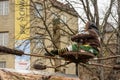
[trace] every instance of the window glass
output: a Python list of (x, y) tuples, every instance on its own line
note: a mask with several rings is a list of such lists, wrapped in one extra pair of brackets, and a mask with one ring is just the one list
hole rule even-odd
[(66, 23), (67, 21), (67, 17), (65, 15), (61, 15), (61, 22), (62, 22)]
[(8, 37), (8, 33), (6, 32), (4, 33), (0, 33), (0, 45), (5, 46), (9, 45), (8, 44), (9, 38)]
[(36, 7), (35, 14), (35, 16), (40, 17), (41, 17), (43, 16), (42, 12), (43, 14), (43, 6), (41, 4), (37, 3), (35, 3)]
[(4, 61), (0, 61), (0, 68), (6, 68), (6, 62)]
[(9, 11), (9, 0), (0, 0), (0, 15), (8, 15)]
[(41, 51), (43, 48), (43, 39), (44, 41), (43, 36), (35, 34), (35, 36), (33, 40), (32, 41), (32, 50), (30, 50), (34, 53), (37, 53)]
[(36, 48), (40, 48), (43, 47), (43, 39), (41, 35), (36, 35), (36, 41), (35, 39), (36, 47)]

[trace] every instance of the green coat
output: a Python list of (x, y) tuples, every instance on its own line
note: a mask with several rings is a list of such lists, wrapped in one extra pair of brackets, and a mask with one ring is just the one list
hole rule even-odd
[(72, 46), (71, 44), (72, 50), (69, 51), (78, 51), (82, 50), (95, 54), (93, 55), (97, 55), (99, 52), (94, 48), (88, 45), (81, 45), (73, 44)]

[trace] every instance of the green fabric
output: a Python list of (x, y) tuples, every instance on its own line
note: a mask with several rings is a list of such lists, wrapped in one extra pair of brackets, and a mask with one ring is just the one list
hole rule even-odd
[(79, 51), (78, 45), (77, 44), (73, 44), (72, 47), (72, 51)]
[[(84, 45), (80, 45), (80, 46), (76, 44), (73, 44), (72, 47), (72, 51), (77, 51), (81, 50), (81, 49), (94, 54), (95, 55), (97, 55), (99, 52), (95, 49), (93, 47)], [(78, 48), (78, 46), (79, 46), (79, 47)]]

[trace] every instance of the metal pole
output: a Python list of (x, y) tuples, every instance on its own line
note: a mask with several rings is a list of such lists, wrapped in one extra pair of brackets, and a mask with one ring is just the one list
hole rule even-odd
[(79, 76), (79, 66), (77, 62), (76, 65), (76, 75)]

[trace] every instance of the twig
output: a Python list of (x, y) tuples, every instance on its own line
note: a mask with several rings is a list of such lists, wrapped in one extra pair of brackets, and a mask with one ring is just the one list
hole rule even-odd
[(99, 66), (103, 67), (116, 69), (120, 69), (120, 66), (118, 65), (108, 65), (96, 63), (89, 63), (89, 65)]
[(0, 52), (2, 52), (8, 54), (16, 55), (20, 56), (24, 55), (38, 57), (42, 57), (52, 59), (56, 59), (63, 60), (65, 59), (59, 58), (48, 56), (44, 56), (36, 54), (28, 54), (23, 52), (23, 51), (9, 48), (4, 46), (0, 46)]
[[(8, 54), (19, 55), (19, 56), (24, 55), (38, 57), (42, 57), (46, 58), (53, 59), (65, 60), (66, 59), (54, 57), (48, 56), (44, 56), (36, 54), (29, 54), (23, 52), (23, 51), (7, 48), (9, 47), (0, 46), (0, 52), (3, 52)], [(116, 56), (112, 56), (101, 58), (94, 58), (90, 59), (90, 61), (103, 60), (105, 60), (115, 58), (120, 57), (120, 55), (114, 55)]]
[(54, 57), (48, 56), (44, 56), (36, 54), (28, 54), (24, 53), (23, 55), (31, 56), (38, 57), (42, 57), (52, 59), (64, 60), (65, 59)]
[(120, 55), (114, 55), (116, 56), (112, 56), (101, 58), (96, 58), (90, 59), (90, 61), (103, 60), (105, 60), (115, 58), (120, 57)]
[(69, 64), (73, 62), (66, 62), (65, 64), (54, 67), (56, 68), (61, 67)]
[(110, 65), (106, 65), (95, 63), (89, 63), (89, 65), (99, 66), (103, 67), (112, 68), (114, 67)]

